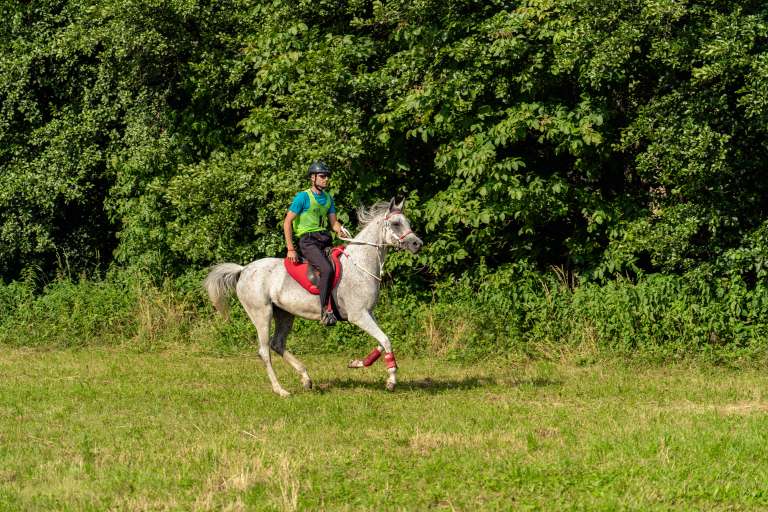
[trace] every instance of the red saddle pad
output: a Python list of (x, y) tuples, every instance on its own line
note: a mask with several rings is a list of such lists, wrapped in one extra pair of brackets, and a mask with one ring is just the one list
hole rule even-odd
[[(309, 280), (308, 275), (310, 264), (305, 260), (301, 263), (293, 263), (288, 258), (284, 258), (284, 264), (288, 274), (296, 280), (301, 286), (314, 295), (319, 295), (319, 289)], [(333, 247), (331, 254), (331, 259), (335, 267), (335, 273), (332, 285), (332, 290), (336, 287), (341, 278), (341, 265), (339, 259), (340, 255), (344, 253), (345, 245)]]

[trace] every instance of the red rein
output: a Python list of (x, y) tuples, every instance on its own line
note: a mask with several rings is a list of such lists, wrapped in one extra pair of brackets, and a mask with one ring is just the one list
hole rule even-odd
[[(381, 355), (382, 351), (377, 347), (367, 356), (363, 362), (363, 366), (367, 367), (373, 364)], [(397, 365), (393, 351), (384, 355), (384, 359), (387, 365), (387, 369), (397, 368)]]

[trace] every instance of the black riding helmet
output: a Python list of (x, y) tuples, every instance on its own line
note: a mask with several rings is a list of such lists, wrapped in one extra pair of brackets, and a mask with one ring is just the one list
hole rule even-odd
[(331, 170), (327, 167), (325, 163), (321, 161), (315, 161), (310, 165), (307, 174), (309, 178), (311, 175), (321, 173), (326, 174), (330, 176), (332, 174)]

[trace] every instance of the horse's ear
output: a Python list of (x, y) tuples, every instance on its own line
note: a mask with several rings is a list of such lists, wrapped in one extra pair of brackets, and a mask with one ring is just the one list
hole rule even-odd
[(405, 197), (403, 197), (398, 204), (397, 204), (393, 207), (401, 212), (403, 212), (404, 211)]
[(395, 197), (392, 197), (389, 204), (388, 211), (388, 212), (392, 212), (395, 208)]

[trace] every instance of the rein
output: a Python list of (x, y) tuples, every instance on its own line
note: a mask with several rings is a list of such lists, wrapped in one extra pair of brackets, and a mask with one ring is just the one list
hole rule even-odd
[[(380, 276), (383, 272), (383, 268), (384, 264), (382, 259), (378, 256), (380, 269), (379, 272), (379, 277), (370, 272), (366, 269), (357, 263), (349, 254), (345, 251), (341, 253), (346, 256), (349, 261), (362, 271), (379, 282), (383, 281)], [(353, 239), (347, 239), (351, 241)], [(368, 245), (374, 245), (373, 243)], [(377, 256), (379, 254), (377, 250)]]
[(366, 245), (375, 247), (379, 248), (384, 247), (397, 247), (393, 244), (381, 244), (363, 241), (357, 240), (353, 238), (347, 238), (338, 236), (338, 239), (351, 244), (360, 245)]
[[(376, 252), (379, 263), (379, 276), (375, 275), (357, 263), (346, 251), (342, 251), (342, 254), (359, 269), (381, 283), (381, 275), (383, 271), (384, 262), (380, 256), (380, 251)], [(339, 237), (340, 240), (353, 244), (373, 246), (379, 248), (388, 246), (392, 246), (392, 244), (380, 244), (357, 240), (349, 238)]]

